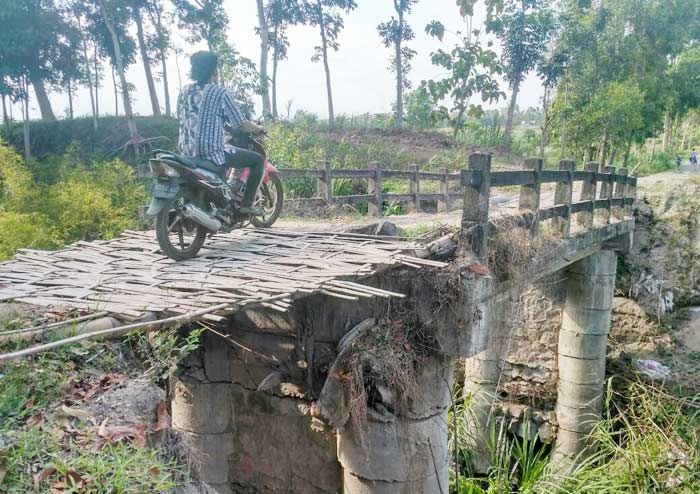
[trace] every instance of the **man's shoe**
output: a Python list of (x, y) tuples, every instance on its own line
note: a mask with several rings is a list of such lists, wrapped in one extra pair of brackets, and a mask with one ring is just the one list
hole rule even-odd
[(265, 212), (261, 209), (253, 206), (250, 207), (240, 207), (238, 212), (242, 215), (247, 216), (263, 216)]

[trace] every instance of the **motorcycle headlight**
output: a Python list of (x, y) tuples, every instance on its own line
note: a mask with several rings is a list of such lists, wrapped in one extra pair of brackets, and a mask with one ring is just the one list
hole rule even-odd
[(149, 165), (153, 176), (158, 177), (178, 178), (180, 175), (178, 171), (174, 168), (170, 166), (154, 160), (150, 160)]

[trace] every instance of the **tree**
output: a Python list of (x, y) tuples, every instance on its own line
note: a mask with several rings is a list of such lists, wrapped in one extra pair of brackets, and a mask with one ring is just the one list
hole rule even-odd
[(397, 14), (397, 18), (392, 17), (390, 21), (381, 24), (377, 27), (385, 47), (395, 49), (391, 66), (396, 76), (396, 127), (401, 128), (403, 123), (404, 109), (404, 91), (411, 88), (407, 75), (411, 68), (411, 59), (416, 55), (415, 51), (402, 45), (415, 37), (413, 30), (406, 24), (405, 16), (411, 12), (411, 8), (418, 0), (393, 0), (394, 8)]
[(133, 0), (132, 7), (132, 16), (135, 22), (137, 29), (137, 38), (141, 57), (144, 67), (152, 110), (153, 116), (160, 116), (161, 112), (151, 68), (149, 52), (146, 41), (146, 36), (144, 32), (144, 25), (142, 16), (142, 12), (148, 2), (145, 0)]
[[(449, 52), (440, 49), (430, 55), (433, 64), (444, 69), (448, 73), (443, 79), (437, 80), (422, 81), (421, 86), (435, 101), (450, 100), (451, 108), (441, 105), (436, 112), (435, 119), (448, 121), (452, 127), (455, 137), (465, 124), (467, 116), (479, 116), (484, 113), (480, 104), (473, 104), (471, 101), (473, 96), (480, 96), (481, 102), (494, 102), (506, 95), (500, 90), (495, 76), (503, 71), (495, 52), (482, 46), (478, 38), (479, 30), (470, 30), (465, 36), (460, 31), (454, 33), (458, 41)], [(426, 32), (442, 41), (446, 32), (444, 25), (437, 21), (432, 21), (426, 28)], [(473, 12), (466, 1), (460, 11), (470, 25)]]
[(203, 39), (207, 44), (209, 51), (216, 51), (215, 48), (226, 42), (225, 35), (225, 29), (228, 24), (228, 17), (223, 7), (223, 0), (172, 0), (176, 10), (176, 15), (179, 21), (180, 28), (189, 30), (190, 34), (188, 41), (194, 43)]
[(661, 130), (669, 101), (670, 84), (668, 78), (659, 75), (667, 73), (669, 66), (698, 32), (698, 8), (696, 0), (670, 0), (666, 2), (643, 0), (617, 0), (613, 2), (582, 2), (578, 0), (562, 0), (558, 21), (560, 25), (552, 53), (566, 64), (566, 71), (559, 81), (559, 89), (554, 104), (555, 122), (567, 128), (558, 131), (565, 136), (567, 153), (587, 157), (587, 151), (595, 142), (583, 142), (587, 129), (567, 124), (580, 118), (579, 114), (591, 111), (596, 95), (614, 83), (635, 85), (642, 95), (641, 112), (644, 124), (640, 129), (630, 125), (626, 143), (617, 143), (624, 148), (620, 149), (603, 133), (599, 133), (598, 154), (601, 163), (608, 153), (613, 154), (622, 150), (627, 154), (632, 142), (641, 143)]
[(261, 41), (261, 49), (259, 73), (260, 77), (260, 90), (262, 99), (263, 117), (268, 120), (272, 114), (269, 90), (269, 81), (267, 73), (268, 63), (269, 41), (269, 32), (267, 18), (263, 0), (256, 0), (259, 25), (258, 31)]
[(330, 69), (328, 59), (328, 49), (338, 51), (339, 47), (338, 36), (344, 26), (344, 22), (341, 16), (341, 12), (348, 13), (356, 8), (358, 4), (353, 0), (306, 0), (305, 5), (308, 20), (311, 25), (318, 27), (322, 44), (315, 47), (315, 53), (311, 60), (315, 62), (322, 60), (324, 66), (328, 104), (328, 117), (329, 127), (333, 128), (335, 124)]
[[(3, 27), (0, 33), (0, 56), (16, 85), (21, 86), (28, 80), (33, 87), (41, 113), (42, 118), (51, 120), (55, 119), (46, 88), (46, 84), (56, 84), (61, 70), (59, 63), (65, 44), (66, 34), (70, 29), (62, 10), (54, 0), (24, 0), (20, 2), (5, 2), (0, 10), (0, 23)], [(28, 98), (28, 92), (23, 88), (19, 93)]]
[(509, 150), (512, 136), (513, 117), (521, 84), (528, 72), (534, 69), (542, 59), (554, 28), (554, 18), (547, 0), (487, 0), (488, 11), (486, 24), (487, 32), (495, 33), (500, 39), (502, 51), (501, 60), (503, 64), (505, 77), (511, 90), (511, 97), (506, 120), (502, 145), (505, 150)]
[(161, 0), (144, 0), (145, 7), (152, 25), (156, 33), (151, 42), (153, 49), (157, 52), (159, 60), (161, 64), (161, 71), (163, 86), (165, 109), (166, 116), (171, 116), (171, 108), (169, 82), (166, 62), (167, 58), (167, 54), (171, 47), (168, 31), (163, 24), (165, 14)]
[(664, 134), (662, 150), (667, 151), (670, 145), (672, 125), (675, 116), (677, 120), (689, 111), (700, 107), (700, 73), (698, 69), (700, 65), (700, 46), (692, 46), (680, 54), (668, 70), (667, 77), (669, 84), (669, 97), (667, 105), (667, 110), (664, 116)]
[(280, 61), (287, 58), (289, 43), (287, 32), (289, 26), (305, 22), (304, 13), (301, 5), (298, 0), (268, 0), (266, 8), (266, 17), (268, 21), (268, 27), (269, 31), (268, 40), (268, 44), (272, 51), (271, 103), (272, 107), (272, 115), (275, 120), (279, 117), (277, 99), (278, 66)]
[(129, 92), (129, 86), (126, 79), (124, 64), (122, 57), (120, 39), (114, 21), (115, 14), (118, 15), (119, 7), (114, 0), (109, 3), (109, 9), (107, 2), (110, 0), (98, 0), (103, 17), (105, 25), (111, 37), (115, 62), (121, 85), (123, 104), (127, 120), (127, 124), (130, 136), (130, 144), (135, 146), (140, 143), (141, 138), (135, 123)]

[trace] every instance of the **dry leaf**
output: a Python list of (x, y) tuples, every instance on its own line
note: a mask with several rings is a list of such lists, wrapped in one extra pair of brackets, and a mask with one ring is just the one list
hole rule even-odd
[(483, 276), (490, 276), (490, 270), (485, 266), (481, 264), (477, 263), (472, 263), (467, 266), (467, 270), (468, 269), (477, 274)]
[(157, 466), (154, 466), (149, 469), (149, 473), (154, 477), (158, 477), (160, 475), (161, 471)]
[(44, 424), (45, 418), (43, 414), (44, 413), (38, 413), (28, 418), (26, 424), (29, 427), (39, 427)]
[(33, 476), (35, 490), (39, 490), (40, 484), (45, 481), (52, 476), (56, 472), (56, 468), (50, 466), (45, 468)]
[(67, 405), (62, 405), (61, 408), (62, 411), (65, 415), (78, 418), (84, 418), (93, 417), (93, 413), (90, 411), (78, 408), (66, 406)]
[(98, 428), (98, 435), (101, 437), (105, 437), (106, 433), (106, 425), (109, 419), (110, 418), (105, 418)]
[(165, 404), (162, 400), (157, 407), (157, 422), (153, 429), (154, 433), (155, 432), (163, 430), (170, 428), (170, 417), (166, 408)]

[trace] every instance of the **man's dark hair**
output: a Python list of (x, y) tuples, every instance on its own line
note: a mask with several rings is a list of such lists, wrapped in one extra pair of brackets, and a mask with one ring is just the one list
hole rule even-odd
[(191, 56), (191, 79), (200, 84), (205, 84), (209, 82), (217, 69), (218, 63), (218, 57), (213, 53), (209, 51), (199, 51)]

